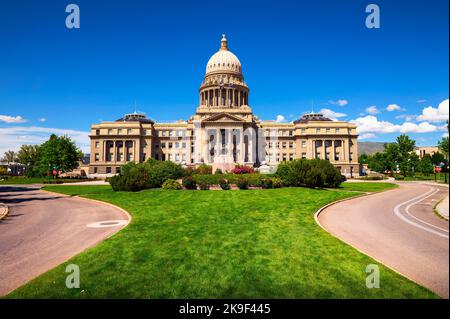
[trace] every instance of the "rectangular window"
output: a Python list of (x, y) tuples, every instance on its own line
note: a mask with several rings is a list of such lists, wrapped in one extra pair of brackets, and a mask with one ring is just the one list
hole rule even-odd
[(303, 152), (302, 155), (302, 159), (306, 159), (306, 152)]
[(316, 128), (316, 133), (320, 133), (321, 131), (321, 129), (320, 128)]
[(168, 148), (171, 149), (173, 145), (172, 142), (169, 142), (168, 144)]
[(95, 143), (95, 148), (99, 148), (99, 143), (97, 140)]
[(110, 174), (111, 172), (111, 167), (106, 167), (106, 174)]
[(143, 153), (142, 156), (142, 161), (145, 161), (146, 159), (146, 153)]
[(175, 144), (175, 148), (179, 148), (179, 142), (176, 142)]
[(282, 148), (285, 149), (286, 149), (286, 142), (282, 142)]
[(98, 167), (94, 167), (94, 174), (97, 174), (98, 169), (96, 168)]
[(96, 135), (100, 135), (100, 130), (98, 128), (96, 131)]
[(294, 146), (293, 142), (289, 142), (289, 148), (291, 148), (291, 150)]
[(183, 142), (182, 144), (182, 148), (185, 149), (186, 147), (186, 142)]
[(306, 133), (306, 129), (303, 128), (301, 131), (302, 135), (305, 135)]
[(287, 158), (285, 153), (283, 153), (282, 158), (283, 161), (286, 161)]
[(339, 133), (340, 131), (339, 127), (338, 129), (337, 127), (335, 130), (336, 133)]
[(113, 130), (112, 129), (108, 129), (108, 135), (112, 135), (113, 134)]
[(293, 137), (291, 136), (293, 136), (293, 131), (291, 129), (289, 132), (289, 136)]
[(132, 129), (127, 129), (127, 134), (132, 134)]
[(99, 160), (99, 154), (97, 153), (95, 153), (95, 162), (98, 162)]
[(116, 174), (120, 173), (120, 167), (117, 167), (115, 168)]
[(289, 161), (293, 161), (294, 157), (292, 153), (290, 154), (289, 155)]
[(331, 130), (330, 128), (326, 128), (326, 133), (329, 134)]
[(122, 133), (122, 129), (118, 129), (118, 134), (121, 134)]
[(161, 160), (164, 161), (165, 161), (166, 157), (165, 154), (162, 154), (161, 156)]
[(165, 148), (166, 147), (166, 143), (164, 142), (161, 143), (161, 148)]
[(306, 148), (307, 144), (306, 145), (306, 141), (302, 141), (302, 147), (305, 148)]

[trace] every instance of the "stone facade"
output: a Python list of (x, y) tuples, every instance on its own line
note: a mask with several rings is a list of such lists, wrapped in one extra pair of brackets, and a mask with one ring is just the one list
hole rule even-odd
[(301, 158), (320, 158), (328, 160), (340, 169), (343, 174), (349, 177), (358, 176), (359, 172), (356, 125), (347, 122), (333, 121), (318, 113), (310, 113), (291, 123), (263, 122), (254, 115), (249, 104), (249, 88), (244, 81), (241, 64), (237, 57), (229, 51), (226, 38), (222, 37), (220, 50), (212, 56), (207, 65), (204, 80), (199, 89), (199, 104), (194, 115), (189, 120), (172, 123), (156, 123), (140, 113), (127, 114), (117, 121), (91, 125), (91, 156), (89, 175), (98, 177), (114, 175), (120, 171), (120, 166), (130, 161), (143, 162), (150, 158), (174, 161), (187, 166), (207, 163), (219, 168), (231, 169), (235, 164), (275, 166), (281, 162)]

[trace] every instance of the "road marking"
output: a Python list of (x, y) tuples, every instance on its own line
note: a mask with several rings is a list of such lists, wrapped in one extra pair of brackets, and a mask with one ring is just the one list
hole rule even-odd
[[(410, 213), (409, 208), (417, 203), (419, 203), (417, 202), (413, 203), (412, 203), (405, 208), (406, 213), (413, 218), (425, 224), (448, 233), (449, 231), (445, 229), (439, 227), (430, 223), (426, 222), (423, 220), (415, 216)], [(440, 190), (438, 189), (436, 189), (433, 193), (426, 197), (418, 201), (420, 202), (426, 198), (435, 194)]]
[(106, 221), (101, 221), (93, 223), (87, 224), (86, 226), (90, 228), (99, 228), (114, 227), (126, 225), (129, 222), (126, 220), (108, 220)]
[[(450, 237), (435, 230), (410, 220), (400, 213), (400, 207), (409, 203), (411, 203), (406, 209), (407, 213), (409, 213), (408, 208), (417, 203), (435, 194), (436, 192), (434, 188), (431, 188), (427, 193), (420, 195), (409, 200), (399, 204), (395, 206), (394, 211), (395, 215), (404, 221), (410, 224), (411, 225), (426, 231), (434, 234), (448, 239)], [(426, 223), (424, 222), (419, 219), (422, 223)], [(411, 214), (408, 215), (412, 216)]]

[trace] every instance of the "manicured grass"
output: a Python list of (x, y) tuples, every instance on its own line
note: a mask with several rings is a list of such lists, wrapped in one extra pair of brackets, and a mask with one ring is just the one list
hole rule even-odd
[(345, 182), (338, 188), (340, 189), (348, 191), (370, 192), (376, 192), (397, 188), (398, 186), (397, 184), (381, 182)]
[[(8, 185), (29, 184), (41, 184), (48, 183), (49, 179), (45, 177), (44, 178), (40, 177), (33, 178), (21, 177), (8, 177), (10, 178), (4, 180), (0, 180), (0, 185)], [(70, 179), (57, 179), (57, 181), (66, 183), (83, 181), (84, 180)], [(50, 178), (50, 182), (54, 181), (53, 177), (51, 180)]]
[[(176, 191), (148, 190), (136, 193), (114, 192), (106, 186), (50, 186), (45, 189), (69, 194), (79, 194), (119, 205), (131, 213), (133, 217), (131, 224), (109, 239), (64, 263), (13, 292), (7, 297), (18, 298), (436, 298), (434, 294), (380, 265), (381, 289), (366, 289), (366, 266), (376, 262), (328, 234), (315, 223), (313, 215), (317, 209), (329, 202), (356, 195), (344, 190), (356, 187), (345, 184), (343, 190), (316, 190), (304, 188), (289, 188), (262, 190), (232, 191)], [(81, 289), (67, 289), (65, 285), (65, 266), (72, 263), (80, 265)]]
[[(406, 181), (435, 181), (435, 177), (437, 182), (441, 183), (445, 183), (445, 174), (443, 173), (437, 173), (436, 176), (433, 174), (427, 175), (417, 174), (413, 177), (409, 176), (405, 176), (403, 180)], [(449, 182), (449, 177), (447, 173), (447, 185)]]

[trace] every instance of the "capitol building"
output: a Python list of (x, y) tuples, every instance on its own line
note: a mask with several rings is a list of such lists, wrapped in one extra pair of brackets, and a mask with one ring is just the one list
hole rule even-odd
[(204, 80), (199, 89), (199, 99), (195, 114), (187, 120), (170, 123), (156, 123), (141, 113), (131, 113), (118, 120), (91, 125), (91, 145), (89, 177), (106, 177), (120, 172), (120, 166), (130, 161), (143, 162), (150, 158), (163, 161), (172, 161), (187, 166), (194, 166), (204, 163), (209, 164), (224, 171), (231, 170), (237, 163), (257, 167), (274, 168), (281, 162), (301, 158), (316, 158), (327, 159), (348, 177), (358, 176), (359, 170), (356, 125), (347, 122), (331, 120), (318, 113), (309, 113), (290, 123), (279, 123), (272, 121), (262, 121), (254, 115), (250, 106), (250, 90), (244, 79), (242, 66), (237, 56), (229, 50), (227, 38), (223, 34), (219, 50), (211, 56), (206, 66)]

